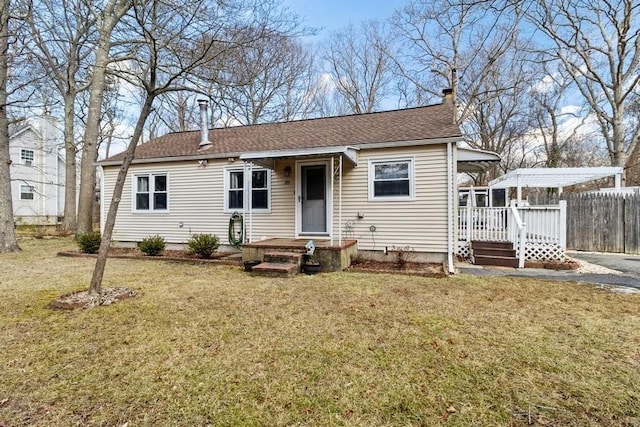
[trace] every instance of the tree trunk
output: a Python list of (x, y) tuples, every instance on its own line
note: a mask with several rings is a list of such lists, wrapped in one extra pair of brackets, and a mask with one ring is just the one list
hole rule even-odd
[(110, 35), (101, 34), (96, 53), (96, 60), (93, 70), (87, 121), (83, 141), (80, 180), (80, 188), (78, 206), (78, 212), (77, 233), (84, 233), (92, 231), (93, 223), (92, 219), (93, 203), (95, 199), (96, 176), (94, 163), (98, 153), (98, 144), (100, 128), (100, 120), (102, 108), (102, 101), (105, 83), (105, 71), (109, 61)]
[(122, 17), (132, 6), (131, 0), (109, 0), (106, 5), (102, 8), (98, 31), (99, 36), (96, 48), (96, 57), (92, 70), (91, 85), (87, 119), (83, 141), (80, 178), (80, 188), (78, 206), (77, 234), (92, 231), (93, 221), (93, 207), (95, 199), (96, 175), (95, 161), (98, 157), (98, 144), (100, 133), (100, 124), (102, 109), (103, 95), (106, 83), (105, 79), (107, 67), (111, 60), (110, 53), (112, 32)]
[(10, 157), (8, 124), (7, 113), (7, 87), (8, 65), (8, 32), (9, 12), (10, 0), (0, 0), (0, 4), (1, 8), (0, 13), (0, 252), (11, 252), (20, 250), (17, 244), (15, 233), (10, 175), (10, 166), (11, 162)]
[(153, 100), (155, 99), (155, 94), (148, 94), (142, 108), (131, 140), (128, 145), (124, 159), (118, 174), (105, 223), (100, 246), (89, 289), (89, 294), (98, 294), (101, 290), (103, 277), (114, 226), (119, 205), (128, 171), (135, 154), (136, 149), (144, 128), (144, 124), (152, 109)]
[(77, 202), (76, 204), (77, 193), (76, 146), (74, 136), (74, 119), (75, 93), (67, 91), (64, 97), (64, 126), (65, 164), (65, 189), (64, 216), (62, 224), (63, 232), (68, 233), (75, 232), (77, 223), (76, 220), (77, 216)]

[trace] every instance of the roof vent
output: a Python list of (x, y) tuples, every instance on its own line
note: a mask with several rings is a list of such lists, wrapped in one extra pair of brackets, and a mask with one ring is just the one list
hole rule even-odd
[(200, 120), (201, 136), (199, 146), (204, 146), (210, 144), (208, 133), (208, 100), (204, 99), (199, 99), (198, 102), (200, 109)]

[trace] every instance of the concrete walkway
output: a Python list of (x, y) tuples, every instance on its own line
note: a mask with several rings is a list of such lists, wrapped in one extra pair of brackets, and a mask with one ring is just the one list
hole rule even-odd
[(632, 288), (640, 293), (640, 257), (631, 255), (574, 252), (576, 253), (567, 253), (570, 257), (617, 271), (612, 273), (601, 274), (588, 272), (570, 271), (560, 271), (545, 269), (519, 269), (499, 267), (478, 266), (465, 263), (457, 264), (458, 270), (462, 273), (484, 276), (496, 276), (525, 277), (546, 280), (580, 282), (614, 286), (624, 288)]

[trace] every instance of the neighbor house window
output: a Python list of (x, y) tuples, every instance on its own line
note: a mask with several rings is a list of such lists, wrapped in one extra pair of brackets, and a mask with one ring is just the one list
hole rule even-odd
[(166, 173), (160, 174), (143, 174), (134, 176), (134, 193), (135, 197), (134, 204), (134, 210), (139, 211), (168, 211), (168, 178)]
[(27, 165), (32, 165), (34, 161), (34, 151), (32, 150), (26, 149), (22, 149), (21, 152), (21, 160), (22, 164)]
[[(244, 207), (245, 171), (242, 169), (226, 169), (225, 174), (225, 210), (230, 211), (242, 210)], [(251, 210), (265, 211), (269, 209), (270, 191), (270, 175), (269, 170), (261, 168), (254, 168), (251, 172)]]
[(369, 165), (369, 199), (409, 199), (413, 198), (414, 188), (414, 182), (413, 159), (395, 159), (391, 160), (370, 160)]
[(34, 188), (33, 186), (25, 185), (21, 185), (20, 188), (20, 199), (23, 200), (33, 200), (34, 198)]

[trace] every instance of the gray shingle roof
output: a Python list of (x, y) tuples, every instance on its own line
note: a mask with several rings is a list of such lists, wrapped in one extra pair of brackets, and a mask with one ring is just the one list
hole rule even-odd
[[(212, 156), (276, 150), (289, 150), (319, 147), (346, 146), (357, 146), (363, 148), (368, 144), (423, 140), (456, 137), (461, 135), (459, 127), (455, 123), (451, 104), (443, 103), (423, 107), (372, 113), (321, 118), (278, 123), (209, 129), (209, 138), (211, 144), (200, 148), (200, 131), (170, 133), (140, 145), (136, 150), (135, 158), (137, 162), (155, 159), (179, 159), (186, 156)], [(120, 161), (124, 158), (123, 152), (104, 160), (103, 162)]]

